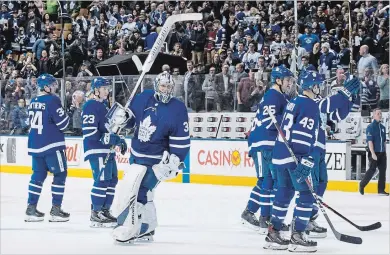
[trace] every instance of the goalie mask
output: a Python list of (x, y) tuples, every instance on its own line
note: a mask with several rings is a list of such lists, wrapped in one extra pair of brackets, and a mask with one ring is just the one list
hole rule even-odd
[(167, 71), (163, 71), (165, 72), (159, 74), (155, 80), (154, 85), (155, 94), (155, 98), (163, 103), (168, 103), (173, 96), (174, 88), (174, 82), (172, 77)]

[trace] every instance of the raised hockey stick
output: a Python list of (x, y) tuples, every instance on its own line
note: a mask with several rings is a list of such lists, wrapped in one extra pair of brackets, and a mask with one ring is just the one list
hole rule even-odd
[[(131, 102), (143, 80), (143, 79), (147, 72), (149, 72), (152, 66), (160, 51), (162, 46), (174, 24), (181, 21), (196, 20), (201, 20), (204, 16), (200, 13), (188, 13), (184, 14), (178, 14), (170, 16), (166, 21), (157, 38), (152, 48), (149, 53), (147, 58), (142, 66), (142, 72), (129, 98), (124, 107), (126, 109), (129, 107)], [(108, 152), (106, 156), (101, 169), (100, 170), (98, 178), (99, 179), (109, 159), (111, 152)], [(138, 62), (133, 62), (137, 65), (137, 69), (139, 69), (139, 65), (140, 61), (135, 60)], [(112, 146), (110, 150), (111, 151), (116, 147)], [(120, 133), (121, 129), (119, 129), (117, 133)]]
[[(305, 179), (305, 180), (318, 206), (322, 212), (324, 216), (336, 238), (337, 240), (345, 242), (355, 244), (362, 244), (362, 239), (359, 237), (351, 236), (344, 234), (340, 233), (335, 229), (324, 208), (322, 205), (322, 202), (315, 193), (315, 192), (310, 181), (309, 177)], [(285, 137), (285, 136), (272, 112), (267, 108), (268, 114), (269, 114), (271, 118), (273, 123), (278, 131), (279, 135), (282, 137), (283, 141), (294, 160), (297, 165), (298, 165), (298, 161), (294, 153), (288, 144), (288, 142)]]

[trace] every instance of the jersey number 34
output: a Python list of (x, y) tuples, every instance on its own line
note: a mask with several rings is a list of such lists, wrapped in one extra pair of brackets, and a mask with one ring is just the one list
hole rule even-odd
[(42, 111), (38, 111), (34, 112), (35, 111), (29, 111), (30, 123), (31, 130), (32, 129), (37, 129), (37, 133), (41, 135), (42, 133), (43, 128), (42, 119)]

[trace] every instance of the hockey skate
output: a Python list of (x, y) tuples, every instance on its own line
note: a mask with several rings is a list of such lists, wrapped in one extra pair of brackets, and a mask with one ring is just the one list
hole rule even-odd
[(246, 208), (242, 214), (241, 217), (241, 221), (243, 225), (251, 229), (258, 231), (259, 229), (259, 222), (256, 218), (254, 214), (254, 213), (251, 212)]
[(29, 204), (26, 210), (25, 222), (40, 222), (44, 220), (44, 218), (45, 214), (41, 212), (36, 209), (37, 205), (33, 205)]
[(49, 220), (49, 222), (65, 222), (69, 221), (69, 218), (70, 214), (66, 212), (64, 212), (61, 208), (61, 206), (53, 205), (50, 212), (51, 217)]
[(116, 220), (110, 219), (105, 216), (103, 211), (99, 211), (91, 210), (90, 225), (90, 227), (95, 228), (110, 228), (116, 226)]
[[(260, 228), (259, 229), (259, 233), (262, 235), (267, 235), (268, 231), (268, 229), (270, 222), (270, 217), (264, 216), (260, 216), (259, 220), (259, 224)], [(290, 229), (290, 225), (286, 225), (285, 223), (282, 223), (282, 227), (280, 231), (283, 235), (284, 237), (288, 237), (289, 240)]]
[(103, 215), (108, 219), (114, 222), (115, 222), (115, 223), (114, 227), (116, 224), (117, 220), (118, 219), (114, 217), (111, 213), (109, 209), (103, 209), (102, 212), (103, 210)]
[(295, 230), (294, 224), (295, 225), (294, 221), (293, 219), (291, 238), (289, 243), (288, 250), (291, 252), (316, 252), (317, 250), (317, 242), (309, 240), (308, 240), (304, 231), (300, 232)]
[(259, 234), (263, 235), (267, 235), (268, 231), (268, 229), (270, 222), (270, 217), (268, 216), (260, 216), (259, 219)]
[(305, 231), (309, 238), (325, 238), (327, 235), (327, 229), (318, 225), (315, 220), (318, 218), (318, 213), (311, 217), (311, 218)]
[(263, 247), (264, 249), (279, 250), (287, 250), (289, 245), (289, 240), (283, 238), (280, 231), (274, 229), (272, 225), (270, 224), (268, 229), (268, 233), (265, 239), (266, 243)]

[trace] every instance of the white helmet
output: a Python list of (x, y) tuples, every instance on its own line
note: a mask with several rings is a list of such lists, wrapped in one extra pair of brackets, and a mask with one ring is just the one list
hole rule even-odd
[[(173, 96), (174, 88), (174, 82), (172, 76), (166, 71), (164, 71), (157, 76), (154, 83), (155, 96), (157, 100), (161, 101), (163, 103), (168, 103)], [(163, 88), (163, 91), (160, 89)], [(163, 84), (163, 87), (159, 87), (162, 86)]]

